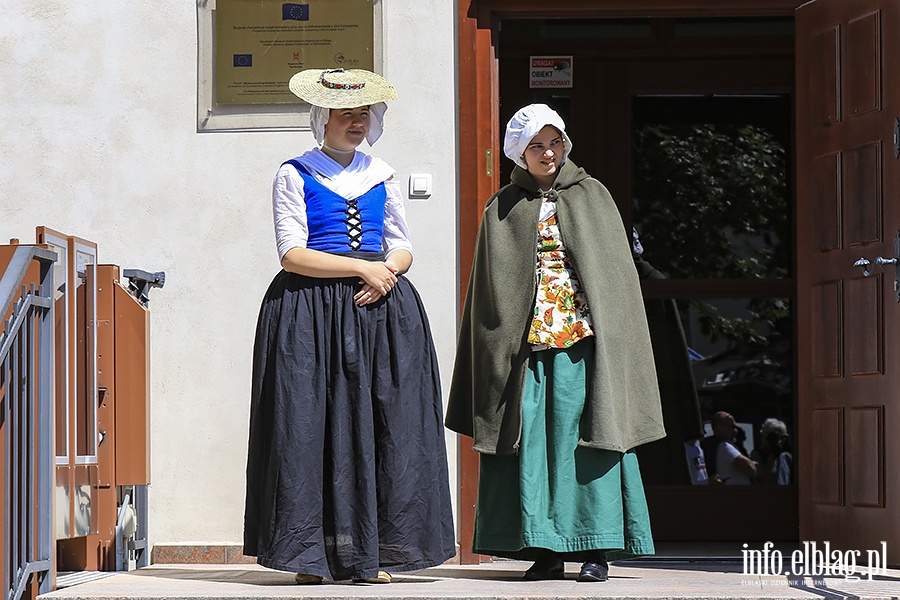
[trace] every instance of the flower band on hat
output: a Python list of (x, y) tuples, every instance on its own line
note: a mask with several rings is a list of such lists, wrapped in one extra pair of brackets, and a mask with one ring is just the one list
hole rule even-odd
[(383, 121), (387, 106), (386, 101), (396, 99), (397, 95), (395, 88), (382, 76), (364, 69), (339, 69), (309, 69), (296, 73), (289, 82), (290, 91), (310, 105), (310, 128), (318, 144), (323, 144), (325, 125), (329, 118), (330, 109), (350, 109), (365, 106), (369, 106), (370, 124), (366, 138), (370, 146), (378, 140), (383, 131)]
[(365, 88), (366, 82), (350, 83), (339, 83), (328, 81), (325, 76), (329, 73), (341, 73), (345, 72), (343, 68), (338, 69), (328, 70), (323, 70), (319, 78), (319, 83), (328, 88), (333, 89), (338, 89), (353, 90)]
[(396, 89), (382, 76), (364, 69), (307, 69), (297, 73), (290, 79), (289, 86), (291, 92), (307, 103), (324, 108), (354, 108), (397, 99)]

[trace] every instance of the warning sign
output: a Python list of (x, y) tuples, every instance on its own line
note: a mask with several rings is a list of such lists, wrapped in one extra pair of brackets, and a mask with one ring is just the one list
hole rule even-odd
[(530, 63), (529, 88), (572, 88), (573, 56), (530, 56)]

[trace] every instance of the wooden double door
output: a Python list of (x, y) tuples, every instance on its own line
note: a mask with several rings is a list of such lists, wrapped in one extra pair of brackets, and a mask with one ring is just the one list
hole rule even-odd
[[(797, 10), (797, 216), (800, 404), (802, 461), (800, 475), (801, 536), (805, 539), (830, 542), (833, 546), (865, 552), (886, 546), (889, 563), (900, 564), (900, 439), (892, 432), (900, 423), (900, 312), (897, 265), (877, 265), (878, 259), (897, 259), (900, 219), (900, 83), (890, 75), (900, 67), (900, 3), (892, 0), (814, 0)], [(866, 273), (854, 264), (860, 259), (871, 261)]]
[[(783, 114), (788, 252), (776, 266), (778, 273), (744, 280), (713, 275), (700, 279), (687, 275), (645, 285), (645, 298), (687, 303), (700, 297), (787, 302), (789, 351), (787, 390), (774, 405), (789, 424), (795, 445), (792, 485), (771, 488), (698, 490), (694, 485), (647, 485), (655, 531), (664, 540), (818, 540), (844, 549), (873, 550), (886, 540), (889, 563), (900, 564), (900, 515), (895, 501), (900, 480), (893, 462), (900, 454), (890, 426), (900, 424), (896, 396), (898, 368), (891, 351), (899, 342), (894, 264), (878, 265), (877, 257), (894, 259), (898, 219), (896, 143), (900, 134), (900, 92), (888, 76), (897, 58), (898, 2), (883, 0), (817, 0), (804, 4), (788, 0), (721, 2), (714, 9), (689, 0), (664, 2), (581, 2), (548, 16), (537, 3), (473, 0), (460, 3), (460, 161), (461, 290), (464, 294), (477, 220), (485, 199), (509, 177), (499, 157), (503, 124), (517, 107), (537, 100), (556, 106), (566, 117), (575, 147), (573, 158), (611, 188), (627, 225), (641, 223), (635, 152), (635, 128), (642, 115), (692, 97), (702, 106), (715, 106), (713, 99), (749, 99), (731, 104), (739, 111), (770, 98)], [(527, 86), (529, 57), (535, 55), (573, 55), (576, 85), (570, 90), (535, 90)], [(463, 439), (461, 453), (460, 529), (463, 561), (478, 560), (469, 553), (478, 461)], [(561, 27), (560, 17), (569, 18), (582, 28), (635, 33), (623, 40), (579, 40), (577, 35), (541, 42), (534, 32)], [(868, 277), (854, 263), (862, 257), (870, 261)], [(694, 39), (678, 39), (677, 31), (694, 31)], [(727, 33), (704, 37), (704, 27)], [(523, 30), (520, 43), (509, 31)]]

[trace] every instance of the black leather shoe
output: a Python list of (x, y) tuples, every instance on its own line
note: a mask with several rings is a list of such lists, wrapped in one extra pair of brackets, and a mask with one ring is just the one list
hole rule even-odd
[(523, 575), (523, 579), (527, 581), (554, 580), (565, 579), (565, 567), (564, 562), (561, 558), (552, 555), (548, 557), (543, 557), (536, 561)]
[(577, 578), (577, 582), (591, 582), (608, 581), (608, 564), (604, 559), (603, 562), (585, 562), (582, 566), (581, 570)]

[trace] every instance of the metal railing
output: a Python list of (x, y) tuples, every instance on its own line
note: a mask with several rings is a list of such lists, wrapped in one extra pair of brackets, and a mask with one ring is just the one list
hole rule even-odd
[[(57, 259), (55, 252), (35, 246), (17, 247), (0, 283), (0, 315), (11, 312), (0, 333), (0, 421), (5, 459), (3, 536), (4, 540), (3, 580), (5, 600), (19, 600), (30, 584), (38, 584), (37, 593), (51, 592), (54, 566), (52, 561), (53, 531), (52, 527), (53, 455), (53, 348), (54, 340), (52, 311), (51, 266)], [(37, 290), (34, 283), (27, 287), (22, 285), (34, 260), (40, 265)]]

